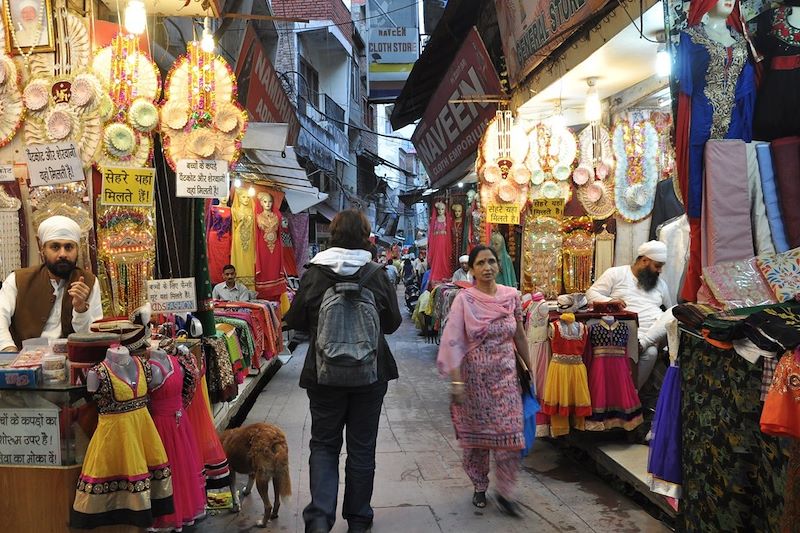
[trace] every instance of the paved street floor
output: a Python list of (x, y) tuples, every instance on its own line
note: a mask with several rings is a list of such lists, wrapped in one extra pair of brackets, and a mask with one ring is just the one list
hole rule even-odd
[[(373, 504), (375, 511), (373, 533), (457, 532), (461, 533), (550, 532), (665, 532), (670, 530), (634, 502), (612, 488), (583, 465), (564, 455), (560, 448), (544, 440), (537, 440), (534, 451), (524, 460), (516, 494), (526, 514), (522, 520), (503, 516), (492, 503), (480, 511), (471, 505), (472, 487), (460, 464), (461, 453), (449, 416), (449, 385), (438, 376), (435, 366), (437, 347), (418, 336), (404, 309), (404, 324), (389, 340), (400, 371), (400, 379), (390, 384), (381, 417), (377, 448), (377, 466)], [(264, 510), (256, 491), (244, 500), (239, 514), (224, 511), (209, 517), (191, 529), (200, 532), (242, 532), (247, 531), (304, 532), (302, 510), (310, 499), (308, 487), (308, 445), (311, 421), (306, 393), (297, 386), (306, 348), (304, 344), (297, 347), (291, 361), (280, 369), (259, 395), (244, 424), (267, 421), (279, 425), (286, 433), (289, 445), (293, 494), (280, 508), (280, 517), (270, 522), (267, 531), (254, 526)], [(343, 490), (345, 449), (340, 464), (340, 507)], [(344, 533), (347, 528), (339, 513), (333, 532)], [(246, 477), (239, 475), (239, 485), (243, 487)]]

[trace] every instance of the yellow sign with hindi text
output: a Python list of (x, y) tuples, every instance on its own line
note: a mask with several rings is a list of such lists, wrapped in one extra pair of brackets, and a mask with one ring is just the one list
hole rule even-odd
[(518, 204), (489, 204), (487, 207), (487, 222), (494, 224), (507, 224), (518, 225), (520, 222), (520, 214)]
[(156, 173), (154, 168), (124, 168), (102, 167), (102, 181), (101, 204), (105, 206), (128, 206), (153, 207), (155, 177)]
[(565, 200), (562, 198), (539, 198), (531, 201), (529, 211), (529, 215), (533, 217), (548, 217), (558, 219), (564, 218)]

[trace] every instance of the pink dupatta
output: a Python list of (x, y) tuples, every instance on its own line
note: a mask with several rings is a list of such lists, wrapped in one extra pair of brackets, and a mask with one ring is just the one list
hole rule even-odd
[(487, 336), (490, 324), (500, 318), (513, 317), (519, 296), (516, 289), (498, 285), (496, 296), (490, 296), (474, 288), (462, 289), (453, 301), (442, 336), (437, 358), (437, 365), (440, 372), (443, 376), (460, 367), (465, 355), (479, 346)]

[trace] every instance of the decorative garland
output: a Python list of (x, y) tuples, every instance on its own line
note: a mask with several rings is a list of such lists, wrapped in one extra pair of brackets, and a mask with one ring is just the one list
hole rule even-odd
[(566, 293), (584, 292), (592, 285), (592, 272), (594, 252), (594, 239), (592, 218), (586, 217), (578, 217), (564, 220), (562, 224), (562, 230), (565, 234), (563, 241), (563, 273), (564, 289)]
[(0, 230), (4, 238), (4, 244), (0, 249), (0, 278), (4, 279), (12, 272), (22, 266), (21, 261), (20, 230), (19, 211), (22, 205), (20, 200), (9, 194), (5, 191), (4, 187), (0, 186)]
[(563, 237), (560, 221), (547, 217), (526, 217), (523, 235), (522, 270), (521, 291), (526, 294), (535, 291), (541, 291), (547, 298), (554, 298), (561, 293), (562, 269), (562, 241)]
[(569, 179), (572, 173), (572, 167), (577, 156), (577, 141), (574, 135), (568, 128), (537, 123), (532, 128), (529, 133), (529, 139), (531, 147), (526, 163), (532, 174), (530, 195), (531, 199), (548, 198), (563, 198), (567, 203), (571, 196), (571, 188)]
[[(482, 206), (487, 206), (491, 204), (516, 204), (521, 211), (526, 206), (531, 173), (524, 163), (527, 157), (529, 146), (523, 127), (509, 124), (508, 116), (504, 116), (500, 111), (497, 116), (489, 123), (483, 137), (476, 166), (480, 180), (480, 193)], [(506, 124), (502, 124), (503, 120), (507, 120)]]
[(646, 218), (652, 211), (658, 179), (658, 134), (651, 121), (638, 121), (632, 125), (625, 120), (616, 125), (613, 134), (613, 147), (617, 163), (615, 175), (615, 195), (617, 210), (625, 220), (632, 223)]
[(152, 158), (152, 132), (158, 128), (159, 112), (155, 103), (160, 95), (161, 81), (157, 66), (138, 49), (138, 38), (133, 35), (117, 34), (110, 45), (99, 50), (93, 59), (92, 68), (104, 86), (105, 93), (100, 106), (102, 118), (105, 122), (102, 147), (97, 163), (97, 167), (145, 167)]
[(236, 101), (237, 88), (235, 76), (230, 67), (221, 56), (203, 51), (198, 41), (188, 43), (187, 54), (179, 58), (168, 75), (165, 87), (166, 98), (161, 115), (161, 130), (168, 163), (174, 169), (178, 159), (220, 159), (228, 162), (232, 168), (240, 157), (241, 145), (247, 122), (247, 114)]
[(20, 90), (21, 74), (12, 59), (4, 53), (0, 53), (0, 147), (7, 145), (13, 138), (21, 126), (25, 115), (25, 109), (22, 102), (22, 94)]

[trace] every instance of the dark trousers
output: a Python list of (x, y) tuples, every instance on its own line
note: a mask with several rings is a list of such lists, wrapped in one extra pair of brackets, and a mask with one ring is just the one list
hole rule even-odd
[(347, 456), (345, 468), (345, 490), (342, 515), (351, 528), (367, 527), (372, 521), (374, 514), (371, 504), (375, 467), (375, 452), (380, 412), (387, 387), (385, 382), (366, 387), (346, 388), (318, 386), (307, 389), (312, 419), (309, 462), (311, 503), (302, 511), (307, 532), (317, 529), (331, 529), (335, 523), (339, 480), (339, 457), (343, 441), (343, 431), (346, 426)]

